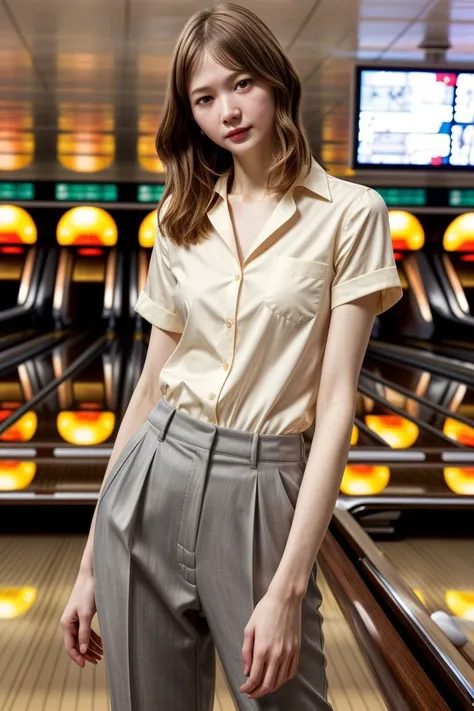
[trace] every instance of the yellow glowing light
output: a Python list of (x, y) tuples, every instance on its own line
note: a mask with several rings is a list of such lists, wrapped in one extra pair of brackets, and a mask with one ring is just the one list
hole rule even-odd
[(9, 620), (14, 619), (28, 612), (36, 600), (37, 593), (35, 588), (26, 586), (22, 587), (0, 587), (0, 619), (5, 620)]
[(4, 459), (0, 459), (0, 490), (9, 492), (16, 491), (24, 491), (32, 482), (36, 476), (37, 466), (34, 461), (23, 461)]
[(397, 250), (407, 250), (414, 251), (422, 248), (425, 241), (425, 234), (422, 226), (419, 220), (412, 214), (406, 211), (398, 210), (389, 210), (389, 218), (392, 241), (393, 248)]
[(443, 237), (443, 246), (446, 251), (474, 251), (474, 212), (469, 212), (458, 216), (452, 221), (446, 230)]
[(110, 214), (102, 208), (90, 206), (80, 206), (71, 209), (64, 214), (59, 221), (57, 227), (57, 240), (60, 245), (68, 246), (75, 245), (90, 245), (114, 246), (117, 242), (118, 231), (116, 223)]
[(352, 427), (351, 438), (351, 443), (350, 441), (351, 446), (353, 446), (357, 444), (359, 437), (359, 431), (358, 426), (354, 424)]
[(464, 423), (458, 421), (452, 418), (446, 418), (443, 428), (443, 431), (447, 436), (463, 445), (473, 447), (474, 445), (474, 428)]
[(64, 440), (73, 444), (86, 446), (98, 444), (107, 440), (111, 435), (115, 426), (115, 414), (111, 412), (75, 411), (63, 411), (58, 414), (57, 419), (57, 428), (59, 433)]
[(154, 246), (155, 237), (155, 233), (157, 225), (157, 210), (155, 209), (147, 214), (140, 225), (138, 239), (139, 237), (139, 246), (151, 248)]
[(470, 590), (454, 590), (450, 589), (445, 591), (445, 600), (446, 604), (453, 614), (459, 618), (474, 621), (474, 591)]
[[(36, 412), (32, 411), (28, 411), (23, 415), (13, 424), (4, 431), (0, 436), (0, 441), (9, 442), (25, 442), (30, 441), (37, 431), (38, 419)], [(0, 412), (0, 422), (4, 420), (12, 414), (14, 410), (2, 409)]]
[(419, 433), (419, 429), (417, 425), (409, 420), (395, 414), (391, 415), (387, 414), (385, 415), (366, 415), (365, 420), (368, 427), (375, 432), (393, 448), (406, 448), (412, 446), (417, 440)]
[(164, 167), (161, 161), (156, 155), (155, 140), (155, 135), (148, 135), (139, 135), (137, 141), (137, 153), (140, 166), (146, 171), (154, 173), (164, 173)]
[(445, 481), (450, 490), (459, 495), (474, 495), (474, 467), (446, 467), (443, 471)]
[(390, 469), (385, 466), (358, 464), (352, 464), (346, 466), (340, 488), (340, 491), (344, 494), (352, 496), (371, 495), (375, 495), (380, 493), (385, 489), (389, 482), (390, 478)]
[(14, 171), (21, 170), (30, 165), (33, 160), (35, 145), (35, 140), (33, 134), (29, 133), (11, 133), (10, 136), (0, 136), (0, 170), (7, 171)]
[(58, 133), (57, 146), (58, 161), (66, 168), (76, 172), (98, 172), (105, 169), (111, 165), (115, 158), (115, 152), (116, 148), (114, 135), (102, 133), (90, 133), (77, 131), (73, 133)]
[(0, 243), (5, 244), (34, 244), (37, 240), (37, 229), (32, 217), (26, 210), (18, 206), (10, 205), (0, 205)]
[(110, 71), (114, 65), (114, 56), (112, 52), (105, 53), (93, 52), (57, 52), (57, 66), (64, 76), (70, 78), (72, 72), (83, 77), (93, 77), (95, 72), (102, 71)]
[(425, 599), (422, 593), (419, 589), (413, 589), (414, 594), (415, 594), (424, 606), (426, 607), (426, 604)]
[[(30, 165), (33, 161), (35, 146), (35, 140), (33, 132), (33, 111), (31, 102), (4, 99), (0, 100), (0, 170), (9, 171), (21, 170)], [(2, 78), (6, 79), (11, 71), (16, 71), (21, 64), (19, 53), (15, 53), (19, 60), (12, 63), (6, 63), (0, 62), (2, 69)], [(15, 56), (14, 52), (0, 49), (0, 61), (3, 56), (6, 62), (8, 56)]]

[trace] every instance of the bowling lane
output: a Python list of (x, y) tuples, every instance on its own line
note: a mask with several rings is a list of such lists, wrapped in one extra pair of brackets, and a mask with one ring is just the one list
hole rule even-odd
[(431, 353), (451, 359), (456, 363), (462, 363), (471, 368), (474, 361), (474, 330), (473, 328), (472, 340), (466, 340), (445, 339), (439, 340), (433, 339), (430, 341), (423, 341), (412, 338), (400, 338), (399, 341), (405, 348), (417, 348), (422, 354)]
[(361, 381), (369, 388), (374, 388), (390, 402), (402, 409), (407, 413), (437, 429), (444, 436), (461, 445), (470, 447), (474, 442), (474, 388), (467, 382), (462, 381), (460, 372), (457, 379), (451, 374), (436, 373), (424, 368), (417, 368), (401, 361), (388, 363), (370, 351), (366, 356), (361, 372)]
[(378, 546), (398, 570), (426, 607), (430, 615), (440, 609), (454, 618), (470, 641), (474, 643), (474, 537), (448, 538), (442, 535), (442, 518), (440, 514), (440, 535), (429, 538), (415, 535), (404, 540), (378, 541)]
[[(474, 647), (471, 646), (474, 596), (474, 553), (472, 523), (472, 510), (463, 510), (457, 507), (456, 502), (444, 507), (431, 501), (400, 500), (392, 505), (373, 497), (347, 511), (339, 500), (332, 523), (332, 531), (344, 545), (349, 557), (370, 589), (385, 600), (384, 605), (415, 657), (433, 665), (429, 671), (425, 668), (452, 709), (469, 709), (474, 701)], [(450, 633), (456, 624), (458, 631), (457, 639)]]
[[(392, 374), (391, 366), (383, 371), (387, 376), (384, 383), (382, 379), (382, 370), (370, 355), (365, 360), (359, 379), (356, 415), (369, 429), (393, 449), (406, 451), (413, 447), (421, 448), (426, 450), (434, 448), (453, 449), (464, 446), (464, 443), (448, 435), (441, 418), (450, 415), (448, 410), (439, 406), (433, 402), (418, 395), (407, 387), (389, 378)], [(456, 413), (451, 413), (454, 428), (460, 419)], [(407, 378), (413, 383), (416, 376), (408, 371)], [(465, 418), (463, 423), (468, 429), (471, 425), (471, 420)], [(353, 439), (352, 444), (358, 445)]]
[[(340, 503), (342, 507), (351, 510), (364, 506), (374, 506), (377, 510), (402, 504), (405, 499), (419, 506), (431, 505), (435, 502), (455, 505), (461, 508), (474, 509), (474, 468), (470, 466), (462, 466), (458, 463), (453, 463), (447, 466), (423, 462), (418, 465), (401, 462), (377, 463), (364, 462), (358, 463), (349, 462), (346, 466), (340, 489)], [(386, 525), (391, 532), (390, 518), (392, 514), (390, 512), (386, 514)], [(377, 513), (373, 515), (379, 520), (381, 514)]]
[[(36, 709), (69, 708), (93, 708), (97, 711), (108, 711), (107, 684), (104, 659), (97, 665), (88, 664), (82, 670), (68, 658), (63, 649), (63, 637), (59, 621), (75, 581), (87, 536), (83, 524), (81, 532), (57, 535), (49, 531), (49, 526), (41, 534), (28, 535), (23, 527), (19, 536), (12, 534), (20, 526), (10, 522), (8, 528), (3, 521), (0, 534), (0, 568), (2, 572), (2, 585), (0, 589), (0, 637), (8, 654), (8, 662), (4, 662), (2, 680), (0, 687), (0, 709), (25, 708)], [(383, 711), (387, 708), (381, 697), (369, 667), (326, 582), (321, 575), (320, 582), (324, 600), (322, 610), (324, 618), (325, 646), (328, 665), (329, 698), (336, 711)], [(217, 671), (214, 711), (230, 711), (236, 709), (228, 688), (219, 658), (216, 652)], [(96, 615), (91, 627), (100, 635), (100, 627)], [(74, 518), (69, 514), (69, 526)]]
[(0, 497), (1, 501), (39, 503), (56, 499), (86, 503), (96, 499), (115, 437), (134, 385), (129, 375), (136, 373), (136, 361), (142, 359), (143, 342), (139, 339), (117, 338), (109, 334), (95, 335), (78, 333), (74, 339), (70, 339), (50, 350), (0, 373)]

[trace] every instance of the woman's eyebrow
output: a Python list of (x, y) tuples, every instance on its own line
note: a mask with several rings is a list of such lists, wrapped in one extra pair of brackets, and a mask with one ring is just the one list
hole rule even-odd
[[(208, 86), (204, 86), (192, 90), (189, 96), (193, 96), (194, 94), (210, 90), (213, 87)], [(228, 80), (232, 79), (245, 71), (246, 70), (237, 70), (228, 75), (227, 80)]]

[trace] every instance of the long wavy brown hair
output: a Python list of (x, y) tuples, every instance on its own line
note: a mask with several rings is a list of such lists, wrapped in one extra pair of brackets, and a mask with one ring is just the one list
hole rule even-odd
[(206, 214), (219, 196), (213, 189), (217, 179), (225, 170), (232, 168), (229, 180), (233, 180), (233, 157), (231, 152), (219, 146), (200, 132), (200, 128), (193, 118), (188, 93), (191, 76), (205, 50), (217, 62), (231, 70), (247, 71), (258, 80), (263, 80), (273, 87), (275, 103), (275, 123), (276, 145), (273, 151), (273, 162), (268, 174), (267, 192), (286, 193), (305, 166), (310, 171), (312, 154), (308, 138), (300, 117), (301, 84), (295, 69), (272, 32), (260, 18), (245, 7), (227, 2), (197, 11), (187, 22), (180, 34), (175, 47), (155, 146), (166, 172), (165, 187), (157, 212), (159, 231), (177, 245), (192, 245), (207, 237), (212, 227)]

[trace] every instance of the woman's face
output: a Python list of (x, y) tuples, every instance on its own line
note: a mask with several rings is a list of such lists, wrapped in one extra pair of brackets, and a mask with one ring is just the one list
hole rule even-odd
[[(248, 71), (235, 72), (217, 63), (209, 54), (205, 52), (191, 79), (188, 91), (193, 117), (200, 128), (213, 142), (237, 155), (245, 153), (259, 144), (271, 144), (274, 134), (275, 103), (272, 86), (263, 81), (254, 79)], [(239, 140), (232, 140), (226, 135), (234, 129), (251, 127)]]

